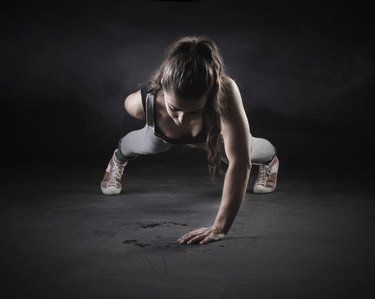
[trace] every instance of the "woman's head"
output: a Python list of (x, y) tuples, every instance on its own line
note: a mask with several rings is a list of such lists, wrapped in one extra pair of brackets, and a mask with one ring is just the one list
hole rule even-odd
[(213, 96), (213, 93), (217, 92), (223, 76), (225, 76), (224, 63), (216, 43), (211, 39), (205, 36), (186, 36), (178, 39), (168, 47), (163, 61), (161, 65), (151, 78), (150, 89), (156, 90), (162, 88), (164, 92), (168, 93), (181, 99), (187, 99), (192, 100)]
[(219, 154), (218, 150), (220, 141), (219, 139), (221, 130), (220, 123), (220, 117), (227, 113), (225, 99), (224, 77), (226, 76), (224, 68), (224, 63), (217, 46), (215, 42), (206, 36), (186, 36), (177, 40), (169, 46), (166, 52), (165, 58), (159, 69), (154, 73), (149, 85), (149, 90), (156, 90), (163, 89), (168, 113), (178, 125), (188, 124), (189, 122), (194, 121), (194, 115), (205, 113), (209, 126), (207, 142), (209, 150), (208, 158), (210, 175), (215, 174), (219, 164)]
[(218, 74), (215, 69), (214, 54), (217, 50), (214, 42), (206, 38), (200, 37), (184, 37), (172, 44), (168, 49), (166, 57), (161, 68), (162, 82), (162, 87), (164, 91), (175, 95), (176, 97), (184, 99), (197, 99), (207, 95), (213, 88)]
[(191, 126), (202, 118), (202, 115), (206, 107), (207, 102), (207, 98), (205, 95), (199, 98), (182, 98), (168, 92), (164, 92), (164, 98), (166, 110), (170, 117), (173, 119), (177, 126)]

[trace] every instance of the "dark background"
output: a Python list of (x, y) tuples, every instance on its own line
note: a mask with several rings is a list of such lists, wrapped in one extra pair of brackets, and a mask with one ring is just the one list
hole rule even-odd
[[(123, 108), (123, 101), (128, 94), (135, 91), (139, 82), (146, 82), (158, 67), (169, 44), (183, 35), (204, 34), (214, 39), (220, 48), (229, 74), (239, 86), (254, 136), (267, 138), (277, 146), (280, 158), (284, 164), (292, 166), (325, 165), (329, 167), (343, 164), (354, 167), (371, 164), (372, 144), (372, 103), (374, 95), (374, 54), (372, 10), (362, 2), (291, 1), (125, 1), (120, 4), (97, 2), (8, 4), (2, 8), (1, 29), (0, 88), (2, 165), (83, 164), (99, 165), (105, 167), (120, 137), (131, 130), (142, 126), (143, 122), (132, 119)], [(159, 161), (173, 163), (186, 150), (179, 148), (161, 156)], [(194, 153), (184, 156), (183, 162), (200, 161), (203, 155)]]
[[(374, 79), (373, 9), (361, 2), (301, 1), (125, 1), (115, 5), (111, 2), (40, 2), (1, 4), (0, 81), (1, 156), (0, 215), (0, 277), (2, 298), (101, 298), (174, 298), (288, 298), (373, 298), (375, 205), (372, 187), (374, 180), (372, 155)], [(141, 157), (126, 166), (122, 194), (110, 198), (102, 194), (99, 187), (109, 160), (120, 137), (129, 131), (143, 126), (143, 122), (131, 118), (123, 108), (123, 100), (158, 68), (166, 47), (181, 35), (204, 34), (213, 38), (221, 49), (229, 74), (239, 86), (254, 136), (267, 138), (277, 146), (280, 163), (277, 191), (266, 195), (252, 195), (252, 185), (258, 172), (255, 167), (239, 213), (230, 232), (223, 241), (200, 246), (176, 245), (176, 239), (192, 229), (212, 225), (219, 206), (223, 177), (208, 181), (203, 152), (178, 147), (161, 155)]]

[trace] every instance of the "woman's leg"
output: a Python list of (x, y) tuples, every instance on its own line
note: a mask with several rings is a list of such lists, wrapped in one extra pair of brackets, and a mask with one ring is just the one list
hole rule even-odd
[(144, 128), (130, 132), (126, 135), (120, 139), (118, 149), (118, 155), (115, 156), (120, 160), (125, 161), (133, 159), (141, 155), (154, 154), (163, 152), (167, 150), (174, 145), (167, 143), (160, 138), (154, 135), (153, 127), (146, 125)]
[[(279, 164), (278, 156), (277, 158), (276, 153), (276, 149), (274, 145), (266, 139), (262, 138), (252, 137), (252, 143), (251, 160), (252, 164), (259, 165), (259, 171), (258, 176), (255, 182), (253, 187), (254, 193), (269, 193), (274, 191), (276, 187)], [(221, 159), (224, 163), (228, 164), (228, 160), (224, 150), (221, 150)]]
[(254, 164), (266, 164), (272, 161), (272, 160), (276, 154), (276, 148), (267, 140), (263, 138), (252, 137), (252, 143), (251, 162)]
[(259, 171), (258, 176), (255, 182), (253, 187), (254, 193), (269, 193), (274, 191), (276, 187), (278, 171), (279, 167), (279, 161), (276, 155), (276, 149), (267, 139), (253, 137), (253, 147), (251, 156), (252, 164), (259, 164)]
[[(252, 137), (252, 143), (251, 160), (252, 164), (260, 165), (261, 164), (266, 164), (272, 161), (273, 158), (276, 154), (276, 148), (267, 140), (263, 138)], [(229, 162), (225, 153), (224, 146), (222, 146), (222, 148), (220, 152), (221, 154), (221, 160), (226, 164), (230, 163)]]
[(163, 152), (174, 146), (165, 142), (160, 138), (154, 135), (153, 127), (146, 125), (145, 127), (139, 130), (132, 131), (120, 139), (118, 147), (114, 152), (112, 157), (108, 165), (103, 179), (101, 183), (101, 189), (104, 194), (109, 195), (115, 195), (120, 193), (122, 189), (122, 177), (124, 168), (129, 160), (134, 159), (140, 155), (154, 154)]

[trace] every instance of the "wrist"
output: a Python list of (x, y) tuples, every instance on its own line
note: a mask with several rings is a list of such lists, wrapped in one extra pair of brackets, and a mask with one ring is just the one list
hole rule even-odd
[(216, 224), (212, 225), (211, 227), (215, 232), (224, 234), (225, 236), (228, 233), (229, 229), (228, 227), (227, 230), (224, 226)]

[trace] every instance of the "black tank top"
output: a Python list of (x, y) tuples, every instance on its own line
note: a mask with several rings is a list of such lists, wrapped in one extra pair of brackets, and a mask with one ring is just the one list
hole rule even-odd
[[(203, 125), (202, 129), (197, 136), (194, 137), (190, 135), (188, 135), (178, 138), (170, 138), (164, 135), (160, 130), (157, 125), (156, 120), (156, 112), (154, 108), (154, 111), (147, 111), (147, 113), (153, 113), (154, 117), (154, 131), (155, 135), (162, 139), (166, 142), (172, 144), (192, 144), (205, 143), (207, 138), (208, 128), (207, 122), (205, 118), (203, 118)], [(143, 85), (139, 85), (141, 88), (142, 102), (145, 113), (149, 106), (146, 103), (147, 94), (150, 93), (152, 96), (152, 100), (155, 101), (155, 93), (148, 92), (147, 87), (148, 86)]]

